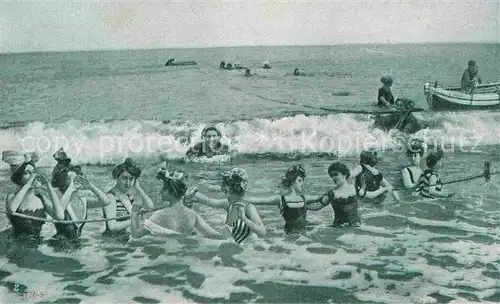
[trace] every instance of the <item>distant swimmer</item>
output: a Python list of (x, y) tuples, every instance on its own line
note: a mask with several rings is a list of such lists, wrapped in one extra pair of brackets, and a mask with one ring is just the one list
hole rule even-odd
[(266, 69), (270, 69), (273, 67), (271, 67), (269, 62), (268, 61), (264, 61), (266, 62), (263, 62), (263, 68)]
[(248, 77), (252, 76), (250, 69), (246, 69), (245, 72), (245, 76)]
[(370, 149), (360, 152), (360, 165), (356, 167), (352, 170), (350, 175), (355, 179), (355, 186), (359, 189), (365, 189), (365, 196), (370, 199), (384, 200), (386, 192), (390, 192), (393, 197), (396, 201), (399, 201), (399, 197), (397, 193), (391, 189), (392, 187), (382, 174), (375, 167), (378, 163), (378, 157), (376, 149)]
[(298, 68), (296, 68), (293, 73), (294, 76), (306, 76), (306, 73), (304, 73), (300, 72)]
[(186, 153), (186, 157), (202, 157), (204, 156), (209, 158), (218, 155), (224, 155), (229, 153), (230, 151), (228, 146), (221, 143), (222, 134), (215, 126), (210, 126), (203, 129), (201, 133), (201, 138), (204, 142), (198, 143), (189, 149)]
[(13, 233), (17, 236), (25, 236), (31, 239), (41, 240), (40, 234), (44, 221), (38, 221), (21, 217), (21, 216), (26, 215), (42, 219), (45, 219), (48, 215), (56, 220), (63, 220), (64, 216), (59, 197), (51, 185), (44, 176), (36, 172), (35, 165), (37, 159), (36, 155), (25, 155), (16, 151), (4, 151), (2, 154), (2, 160), (10, 165), (11, 175), (10, 179), (18, 188), (16, 191), (8, 193), (6, 197), (6, 206), (7, 216), (12, 227)]
[(282, 216), (285, 221), (285, 233), (299, 233), (305, 230), (307, 222), (306, 220), (307, 210), (316, 210), (308, 204), (318, 201), (322, 196), (312, 196), (303, 194), (303, 187), (306, 176), (306, 170), (300, 165), (296, 165), (286, 171), (281, 181), (281, 185), (283, 193), (265, 198), (252, 197), (250, 198), (245, 198), (244, 201), (257, 205), (273, 205), (278, 207)]
[(395, 101), (394, 97), (391, 90), (391, 87), (393, 83), (393, 79), (389, 76), (384, 76), (380, 79), (383, 84), (383, 88), (382, 86), (378, 91), (377, 104), (380, 107), (391, 107), (394, 105)]
[(445, 198), (455, 195), (442, 190), (442, 182), (438, 174), (439, 171), (442, 167), (442, 160), (444, 156), (442, 151), (438, 150), (429, 153), (426, 160), (427, 168), (423, 173), (418, 181), (418, 185), (415, 191), (419, 193), (422, 196), (428, 198), (444, 197)]
[(193, 195), (195, 201), (212, 207), (226, 210), (227, 214), (225, 224), (236, 243), (242, 243), (248, 238), (254, 235), (261, 236), (265, 236), (266, 230), (257, 210), (253, 204), (244, 202), (244, 196), (247, 190), (248, 180), (248, 173), (243, 169), (234, 167), (231, 171), (223, 173), (221, 189), (227, 198), (221, 199), (212, 199), (198, 192)]
[[(115, 182), (114, 186), (106, 193), (108, 201), (107, 206), (103, 208), (104, 218), (109, 219), (126, 216), (130, 215), (133, 202), (139, 198), (150, 210), (154, 208), (154, 205), (151, 199), (145, 192), (140, 185), (139, 178), (142, 172), (140, 168), (135, 164), (131, 158), (127, 158), (123, 163), (118, 165), (112, 170), (111, 174)], [(130, 225), (129, 217), (125, 219), (115, 220), (110, 220), (106, 221), (106, 225), (105, 234), (110, 234), (124, 232)], [(138, 198), (133, 196), (132, 191), (134, 191)]]
[(463, 72), (461, 82), (461, 87), (462, 91), (467, 92), (472, 92), (476, 85), (478, 84), (482, 84), (482, 80), (479, 74), (478, 65), (477, 65), (475, 60), (469, 60), (468, 64), (468, 68)]
[(413, 139), (410, 143), (406, 152), (407, 156), (410, 160), (411, 164), (402, 170), (402, 176), (403, 184), (405, 188), (410, 189), (417, 187), (420, 177), (423, 173), (421, 166), (421, 160), (423, 159), (427, 146), (427, 144), (421, 140), (417, 139)]
[(359, 226), (361, 221), (358, 212), (358, 196), (363, 197), (365, 194), (363, 189), (356, 188), (355, 186), (347, 182), (347, 180), (350, 176), (350, 172), (346, 165), (336, 162), (329, 166), (328, 170), (328, 174), (334, 183), (334, 188), (326, 193), (325, 195), (316, 202), (308, 205), (308, 209), (313, 210), (320, 210), (328, 205), (332, 206), (334, 213), (334, 227)]
[(149, 219), (145, 219), (141, 226), (139, 219), (139, 213), (143, 205), (137, 202), (132, 206), (131, 221), (131, 234), (133, 238), (140, 238), (147, 235), (167, 235), (178, 234), (188, 236), (194, 232), (198, 232), (207, 237), (221, 239), (226, 238), (214, 229), (199, 215), (195, 211), (188, 208), (183, 204), (184, 196), (193, 196), (195, 192), (187, 193), (188, 188), (183, 179), (182, 174), (176, 174), (168, 172), (168, 170), (160, 170), (157, 174), (157, 178), (163, 181), (163, 187), (161, 193), (162, 200), (170, 202), (170, 207), (166, 209), (162, 209), (154, 212)]

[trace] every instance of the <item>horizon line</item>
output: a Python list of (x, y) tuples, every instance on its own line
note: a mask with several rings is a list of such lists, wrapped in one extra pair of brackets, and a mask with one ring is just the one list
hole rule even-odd
[(500, 44), (500, 41), (445, 41), (441, 42), (367, 42), (340, 43), (332, 44), (290, 44), (274, 45), (270, 44), (254, 45), (241, 45), (201, 46), (180, 46), (154, 47), (132, 48), (107, 48), (101, 49), (97, 48), (68, 50), (44, 50), (22, 51), (14, 51), (0, 52), (0, 55), (15, 54), (51, 53), (92, 52), (128, 51), (147, 50), (168, 50), (191, 49), (204, 49), (227, 48), (231, 48), (274, 47), (323, 47), (334, 46), (357, 45), (418, 45), (429, 44), (433, 45), (440, 44)]

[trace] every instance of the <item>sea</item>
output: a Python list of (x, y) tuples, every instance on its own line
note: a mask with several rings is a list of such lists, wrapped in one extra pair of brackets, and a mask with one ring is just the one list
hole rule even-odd
[[(469, 59), (476, 59), (483, 82), (500, 82), (500, 44), (432, 44), (247, 47), (27, 53), (0, 54), (0, 82), (2, 94), (0, 105), (0, 151), (37, 152), (39, 170), (49, 178), (55, 162), (51, 154), (62, 147), (100, 189), (108, 190), (114, 183), (110, 173), (114, 165), (131, 156), (143, 169), (141, 183), (155, 203), (160, 203), (161, 183), (153, 177), (160, 162), (189, 171), (189, 183), (208, 196), (221, 198), (219, 172), (235, 167), (247, 169), (250, 178), (247, 196), (266, 197), (277, 194), (279, 183), (287, 168), (301, 163), (306, 169), (305, 193), (317, 196), (333, 187), (325, 169), (336, 160), (353, 168), (358, 162), (361, 149), (378, 148), (380, 161), (377, 167), (396, 188), (401, 187), (401, 169), (409, 163), (403, 150), (409, 135), (374, 128), (375, 104), (381, 76), (390, 74), (394, 80), (392, 91), (397, 98), (409, 98), (426, 111), (418, 113), (430, 126), (412, 135), (444, 148), (445, 156), (441, 177), (444, 182), (482, 174), (485, 160), (491, 162), (492, 172), (500, 171), (500, 111), (433, 112), (427, 108), (423, 88), (426, 81), (446, 87), (459, 87), (461, 75)], [(3, 204), (0, 210), (0, 303), (500, 303), (500, 175), (493, 175), (490, 181), (480, 178), (443, 186), (456, 194), (453, 198), (428, 200), (400, 190), (401, 203), (388, 197), (381, 203), (360, 200), (361, 227), (355, 228), (332, 228), (333, 212), (330, 207), (308, 214), (309, 227), (303, 235), (287, 236), (283, 230), (284, 223), (277, 206), (257, 207), (268, 234), (254, 243), (239, 245), (226, 240), (209, 240), (199, 236), (181, 237), (148, 237), (137, 240), (102, 235), (104, 222), (87, 222), (77, 243), (65, 244), (50, 241), (55, 232), (53, 224), (45, 223), (40, 244), (13, 240)], [(213, 125), (222, 130), (223, 140), (233, 151), (232, 156), (186, 161), (182, 158), (189, 146), (200, 141), (202, 128)], [(212, 226), (221, 231), (226, 212), (197, 204), (193, 208)], [(17, 188), (10, 182), (9, 166), (2, 162), (0, 169), (0, 198)], [(244, 77), (244, 70), (220, 70), (219, 62), (238, 63), (251, 69), (252, 77)], [(197, 66), (164, 66), (171, 57), (179, 61), (196, 60)], [(102, 209), (91, 209), (88, 219), (103, 219)], [(267, 60), (272, 69), (261, 68)], [(292, 75), (297, 67), (302, 76)]]

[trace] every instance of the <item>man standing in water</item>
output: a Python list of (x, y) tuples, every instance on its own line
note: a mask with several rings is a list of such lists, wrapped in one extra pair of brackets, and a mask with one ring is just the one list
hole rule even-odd
[(462, 91), (469, 92), (471, 92), (477, 84), (481, 84), (482, 82), (481, 78), (478, 71), (478, 67), (475, 60), (469, 60), (468, 65), (468, 67), (463, 73), (461, 81), (461, 87)]
[(197, 144), (189, 149), (186, 153), (186, 157), (200, 157), (205, 156), (209, 158), (218, 155), (223, 155), (229, 153), (229, 146), (225, 145), (220, 142), (222, 135), (220, 131), (216, 127), (210, 126), (203, 129), (201, 136), (202, 142)]

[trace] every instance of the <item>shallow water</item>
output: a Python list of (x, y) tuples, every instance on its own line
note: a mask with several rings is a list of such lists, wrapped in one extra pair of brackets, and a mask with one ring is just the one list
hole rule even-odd
[[(403, 191), (403, 203), (396, 203), (389, 197), (379, 206), (364, 200), (359, 204), (363, 225), (359, 228), (331, 228), (332, 212), (329, 207), (308, 214), (309, 227), (305, 235), (294, 237), (286, 236), (283, 231), (284, 223), (276, 207), (258, 207), (259, 212), (268, 230), (267, 236), (257, 242), (240, 246), (226, 241), (208, 240), (194, 236), (187, 238), (173, 237), (167, 238), (151, 237), (127, 242), (127, 237), (111, 239), (100, 234), (104, 228), (101, 223), (87, 223), (79, 245), (52, 244), (46, 240), (56, 232), (49, 223), (44, 226), (45, 241), (37, 247), (24, 248), (9, 239), (6, 232), (2, 233), (1, 252), (3, 303), (29, 299), (22, 291), (39, 292), (26, 302), (53, 301), (77, 303), (98, 302), (134, 302), (148, 303), (171, 302), (249, 302), (393, 303), (430, 301), (431, 297), (440, 303), (463, 299), (467, 301), (499, 301), (498, 284), (499, 269), (498, 250), (500, 216), (498, 212), (500, 191), (497, 175), (488, 183), (480, 179), (469, 182), (446, 185), (447, 190), (458, 192), (453, 199), (425, 200)], [(268, 161), (238, 165), (248, 170), (251, 179), (248, 196), (265, 196), (274, 191), (284, 169), (298, 162)], [(490, 153), (491, 148), (480, 154), (454, 154), (446, 158), (443, 181), (463, 177), (463, 173), (481, 174), (483, 160), (493, 160), (497, 157)], [(322, 193), (330, 188), (326, 169), (333, 159), (302, 159), (308, 173), (306, 183), (307, 193)], [(215, 189), (219, 182), (216, 176), (218, 171), (231, 165), (190, 164), (191, 183), (199, 185), (202, 192), (214, 196), (221, 196)], [(214, 227), (221, 231), (225, 215), (223, 211), (197, 205), (195, 209)], [(110, 186), (109, 167), (88, 167), (92, 181), (105, 187)], [(391, 182), (397, 183), (399, 176), (389, 162), (402, 156), (388, 152), (379, 166)], [(160, 183), (153, 179), (154, 167), (149, 167), (144, 174), (143, 184), (154, 200), (158, 199)], [(89, 218), (102, 218), (101, 210), (93, 210)], [(344, 158), (343, 162), (354, 167), (355, 158)], [(12, 290), (16, 287), (21, 291), (17, 294)]]
[[(331, 186), (325, 168), (337, 159), (353, 168), (360, 149), (369, 146), (381, 149), (380, 169), (397, 188), (401, 186), (399, 173), (408, 160), (397, 150), (405, 137), (396, 132), (385, 132), (373, 128), (373, 115), (337, 114), (289, 104), (285, 102), (340, 109), (371, 110), (382, 74), (389, 73), (395, 78), (395, 96), (413, 98), (424, 109), (423, 83), (436, 81), (444, 85), (458, 85), (462, 71), (470, 58), (477, 58), (483, 79), (489, 82), (500, 81), (499, 44), (442, 45), (360, 45), (321, 47), (283, 47), (14, 54), (0, 54), (3, 100), (0, 109), (0, 150), (36, 150), (40, 156), (39, 166), (47, 176), (55, 163), (51, 155), (60, 147), (64, 147), (75, 164), (82, 164), (90, 179), (102, 189), (111, 188), (110, 165), (122, 162), (127, 155), (136, 159), (145, 170), (141, 183), (155, 202), (159, 201), (160, 183), (153, 178), (157, 164), (163, 159), (190, 172), (190, 184), (197, 184), (203, 193), (219, 197), (217, 172), (235, 166), (244, 167), (250, 174), (249, 196), (265, 196), (274, 192), (285, 169), (299, 162), (307, 168), (306, 192), (310, 194), (324, 193)], [(103, 223), (86, 223), (81, 240), (74, 245), (48, 241), (55, 232), (52, 224), (45, 224), (41, 243), (14, 241), (8, 229), (0, 232), (0, 303), (36, 302), (83, 303), (118, 302), (158, 303), (207, 302), (436, 303), (499, 302), (500, 251), (499, 174), (488, 183), (481, 179), (444, 186), (458, 194), (450, 199), (425, 200), (402, 191), (403, 203), (394, 203), (390, 197), (380, 204), (361, 201), (360, 212), (363, 223), (359, 228), (332, 228), (332, 211), (328, 208), (307, 214), (310, 224), (306, 233), (299, 237), (286, 237), (283, 231), (284, 223), (276, 207), (258, 207), (259, 212), (268, 230), (267, 236), (255, 243), (238, 246), (229, 242), (193, 237), (147, 238), (128, 242), (128, 236), (111, 238), (102, 236)], [(433, 113), (424, 111), (423, 116), (432, 126), (415, 134), (446, 147), (445, 165), (441, 177), (445, 181), (483, 173), (483, 161), (491, 161), (493, 171), (499, 171), (500, 112)], [(186, 164), (180, 160), (190, 144), (200, 139), (200, 131), (208, 124), (216, 124), (224, 132), (223, 140), (235, 150), (235, 157), (228, 163), (207, 160)], [(224, 212), (195, 204), (195, 209), (214, 227), (220, 230), (225, 218)], [(219, 71), (220, 60), (239, 61), (252, 68), (253, 77), (245, 78), (242, 71)], [(15, 189), (9, 181), (8, 165), (0, 163), (0, 196)], [(174, 57), (178, 60), (198, 60), (199, 66), (164, 68), (165, 59)], [(262, 70), (260, 66), (263, 60), (270, 60), (273, 70)], [(89, 218), (102, 218), (102, 210), (90, 211)], [(295, 67), (306, 73), (305, 77), (292, 77)], [(6, 217), (0, 214), (0, 228), (9, 227)]]

